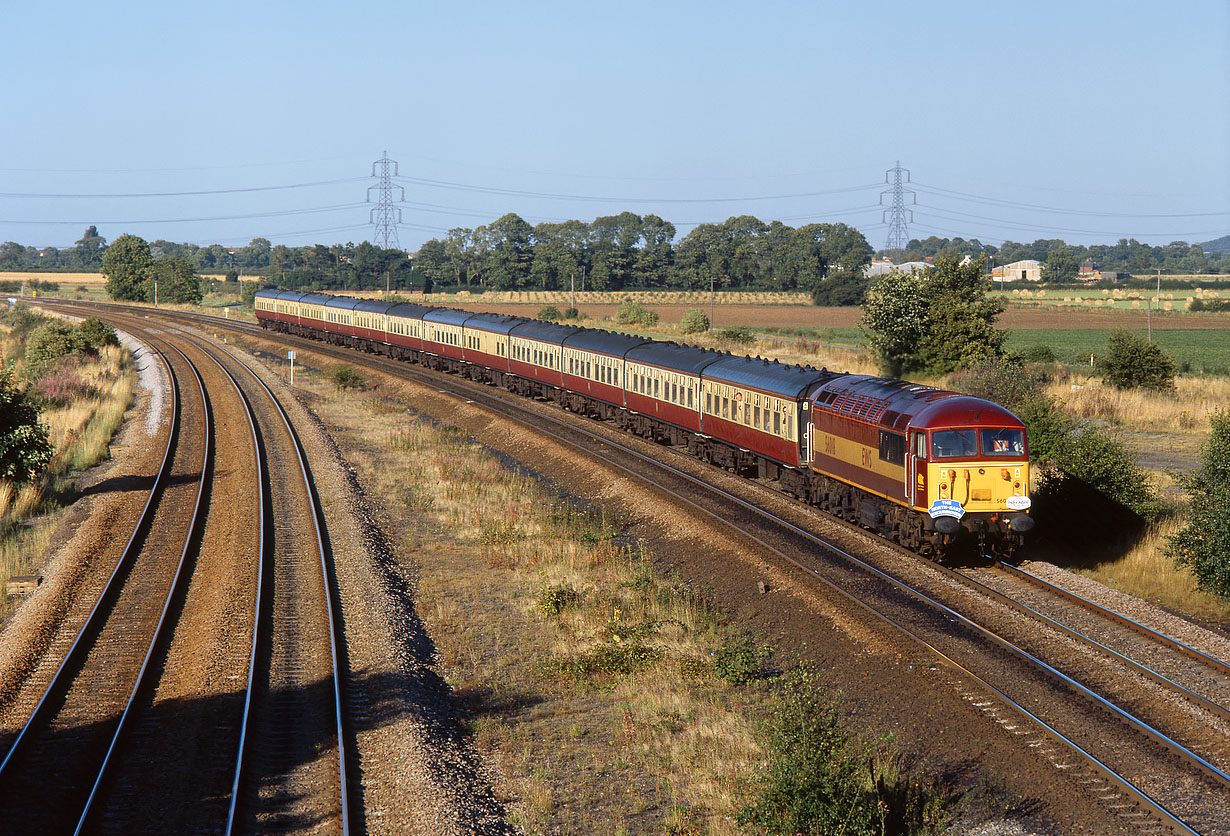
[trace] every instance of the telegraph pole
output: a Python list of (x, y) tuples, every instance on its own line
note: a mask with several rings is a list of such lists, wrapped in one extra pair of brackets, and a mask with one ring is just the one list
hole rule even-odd
[(882, 212), (882, 221), (889, 224), (889, 232), (885, 249), (905, 249), (909, 243), (908, 223), (913, 221), (912, 210), (905, 208), (905, 195), (911, 196), (911, 204), (916, 204), (916, 193), (911, 189), (905, 188), (904, 184), (910, 182), (910, 171), (903, 169), (898, 161), (895, 167), (886, 171), (885, 182), (891, 184), (892, 188), (881, 192), (880, 204), (884, 206), (884, 195), (892, 196), (890, 207)]
[(373, 243), (385, 249), (400, 249), (396, 227), (402, 220), (400, 208), (394, 207), (393, 189), (401, 190), (399, 201), (404, 202), (404, 187), (393, 184), (391, 178), (398, 175), (397, 162), (388, 158), (386, 150), (381, 159), (372, 163), (372, 176), (380, 181), (375, 185), (368, 187), (367, 194), (367, 202), (372, 202), (372, 190), (378, 190), (377, 206), (370, 211), (369, 220), (375, 227)]

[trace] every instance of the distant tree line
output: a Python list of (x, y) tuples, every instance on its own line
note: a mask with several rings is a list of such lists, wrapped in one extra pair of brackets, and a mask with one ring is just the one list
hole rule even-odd
[(1203, 245), (1178, 241), (1159, 246), (1148, 245), (1133, 239), (1121, 239), (1113, 245), (1071, 245), (1059, 239), (1040, 239), (1028, 244), (1006, 241), (1000, 246), (984, 244), (977, 239), (943, 238), (934, 236), (924, 239), (912, 239), (904, 250), (888, 250), (883, 253), (898, 263), (941, 257), (962, 258), (967, 255), (974, 259), (984, 256), (998, 266), (1024, 260), (1038, 260), (1049, 269), (1043, 280), (1054, 281), (1068, 281), (1076, 278), (1080, 263), (1091, 258), (1099, 270), (1143, 276), (1156, 274), (1159, 269), (1165, 274), (1181, 274), (1188, 275), (1230, 273), (1230, 252), (1211, 246), (1218, 242), (1209, 242), (1208, 252)]
[[(231, 251), (218, 243), (203, 247), (189, 243), (178, 243), (159, 239), (149, 243), (138, 238), (146, 247), (153, 262), (171, 262), (199, 273), (222, 273), (232, 280), (240, 276), (261, 277), (288, 289), (341, 289), (410, 288), (411, 265), (407, 254), (401, 250), (380, 248), (366, 242), (339, 244), (327, 247), (319, 244), (300, 247), (274, 246), (266, 238), (254, 238), (247, 246)], [(110, 247), (94, 226), (90, 226), (72, 249), (27, 247), (12, 241), (0, 244), (0, 271), (104, 272), (104, 259)], [(137, 236), (119, 236), (118, 242)]]
[(862, 273), (873, 251), (860, 231), (843, 224), (809, 224), (795, 229), (779, 221), (764, 222), (750, 215), (732, 217), (722, 223), (700, 224), (676, 243), (676, 226), (657, 216), (626, 212), (585, 222), (578, 220), (532, 225), (511, 212), (485, 226), (451, 229), (445, 237), (428, 240), (413, 257), (415, 270), (432, 284), (501, 290), (535, 289), (557, 290), (679, 289), (707, 290), (711, 287), (748, 290), (798, 290), (850, 298), (845, 304), (858, 304), (867, 285)]

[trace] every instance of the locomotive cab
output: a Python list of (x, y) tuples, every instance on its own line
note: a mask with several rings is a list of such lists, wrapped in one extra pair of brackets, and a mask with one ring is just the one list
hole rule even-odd
[(1032, 529), (1034, 521), (1029, 515), (1029, 470), (1024, 427), (1005, 411), (995, 425), (935, 426), (911, 431), (907, 471), (913, 489), (912, 504), (927, 514), (932, 530), (954, 537), (963, 529), (976, 536), (983, 551), (1008, 552), (1018, 545), (1021, 535)]

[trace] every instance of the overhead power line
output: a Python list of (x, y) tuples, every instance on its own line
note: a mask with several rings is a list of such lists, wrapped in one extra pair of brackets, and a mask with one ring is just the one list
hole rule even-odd
[(806, 198), (847, 193), (875, 188), (880, 184), (871, 184), (835, 189), (783, 194), (733, 197), (691, 198), (641, 197), (598, 195), (584, 195), (499, 188), (413, 177), (399, 177), (401, 181), (429, 187), (502, 195), (583, 202), (696, 204), (713, 203), (729, 203)]
[(988, 204), (1013, 208), (1030, 209), (1060, 214), (1101, 217), (1143, 218), (1175, 218), (1220, 217), (1230, 216), (1230, 210), (1211, 212), (1189, 213), (1131, 213), (1090, 210), (1067, 209), (996, 198), (991, 198), (943, 188), (916, 183), (920, 190), (926, 192), (933, 192), (939, 195), (951, 196)]
[(5, 224), (40, 225), (79, 225), (84, 226), (104, 224), (111, 225), (157, 224), (223, 221), (290, 216), (353, 209), (366, 205), (364, 201), (330, 206), (247, 214), (218, 216), (166, 219), (162, 218), (139, 220), (100, 220), (96, 219), (81, 221), (10, 219), (0, 221)]
[(133, 193), (34, 193), (0, 192), (0, 198), (45, 199), (120, 199), (217, 195), (289, 190), (356, 182), (367, 178), (356, 177), (332, 180), (282, 185), (193, 191)]

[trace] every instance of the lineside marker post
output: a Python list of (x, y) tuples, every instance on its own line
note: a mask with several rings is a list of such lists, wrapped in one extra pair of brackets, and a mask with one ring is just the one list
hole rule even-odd
[(290, 349), (288, 352), (288, 359), (290, 363), (289, 380), (289, 385), (293, 386), (295, 351)]

